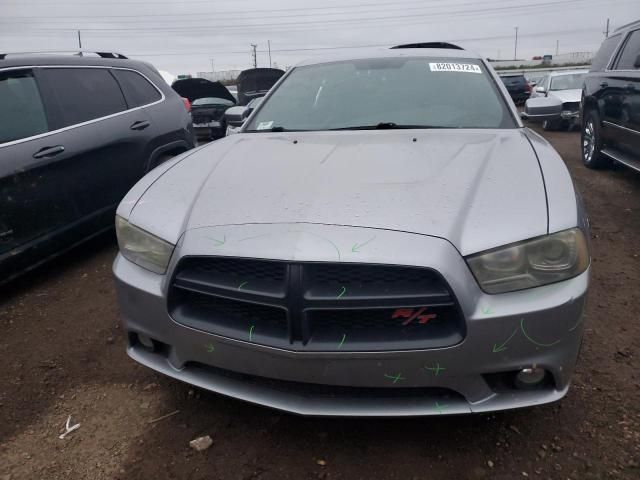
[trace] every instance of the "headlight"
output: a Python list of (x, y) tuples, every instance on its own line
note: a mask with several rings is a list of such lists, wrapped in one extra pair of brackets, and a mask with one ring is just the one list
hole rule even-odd
[(561, 281), (574, 277), (584, 272), (589, 264), (589, 255), (586, 239), (580, 229), (575, 228), (546, 236), (510, 245), (468, 257), (467, 262), (480, 286), (486, 293), (496, 294), (536, 287)]
[(159, 274), (165, 274), (174, 246), (169, 243), (146, 232), (132, 225), (121, 217), (116, 216), (116, 232), (120, 251), (125, 258), (134, 263), (146, 269)]

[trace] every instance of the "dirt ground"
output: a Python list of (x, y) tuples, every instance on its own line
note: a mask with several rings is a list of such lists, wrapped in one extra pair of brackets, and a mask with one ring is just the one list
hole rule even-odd
[[(637, 371), (640, 347), (640, 175), (621, 168), (598, 172), (586, 170), (579, 161), (579, 133), (545, 134), (563, 156), (584, 198), (592, 226), (593, 272), (584, 345), (572, 388), (564, 401), (546, 406), (497, 414), (396, 420), (328, 419), (301, 418), (200, 391), (139, 366), (126, 357), (110, 269), (117, 248), (112, 234), (94, 241), (2, 289), (0, 304), (0, 328), (0, 479), (306, 479), (510, 479), (519, 478), (564, 479), (640, 478), (640, 375)], [(201, 435), (211, 435), (214, 444), (202, 453), (189, 448), (189, 441)], [(57, 438), (69, 414), (82, 426), (63, 440)], [(177, 414), (153, 423), (149, 421), (178, 410)]]

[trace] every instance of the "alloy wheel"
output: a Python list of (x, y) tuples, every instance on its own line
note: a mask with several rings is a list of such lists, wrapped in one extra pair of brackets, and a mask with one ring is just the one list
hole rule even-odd
[(590, 163), (593, 157), (595, 150), (596, 145), (595, 130), (594, 124), (592, 120), (588, 120), (584, 127), (583, 136), (583, 157), (586, 163)]

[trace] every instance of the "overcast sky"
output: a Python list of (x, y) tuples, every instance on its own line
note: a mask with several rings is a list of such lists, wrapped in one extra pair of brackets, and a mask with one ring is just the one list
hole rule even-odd
[(515, 26), (519, 27), (518, 58), (528, 59), (535, 55), (555, 54), (558, 39), (561, 53), (597, 50), (604, 37), (606, 19), (610, 17), (612, 29), (640, 18), (640, 0), (421, 0), (330, 0), (310, 2), (299, 0), (0, 0), (0, 52), (55, 50), (69, 50), (77, 47), (77, 29), (81, 30), (83, 48), (98, 51), (114, 51), (152, 62), (160, 69), (176, 74), (212, 70), (212, 60), (215, 70), (244, 69), (251, 66), (251, 44), (258, 44), (258, 66), (268, 66), (267, 43), (271, 41), (272, 61), (282, 68), (305, 58), (347, 48), (370, 46), (387, 46), (400, 43), (437, 40), (454, 42), (492, 58), (512, 59), (514, 54)]

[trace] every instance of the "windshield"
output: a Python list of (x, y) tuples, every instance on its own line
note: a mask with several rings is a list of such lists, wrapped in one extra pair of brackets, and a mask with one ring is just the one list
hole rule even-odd
[(475, 59), (415, 58), (400, 57), (343, 61), (295, 68), (264, 103), (247, 127), (245, 132), (272, 130), (325, 130), (359, 128), (515, 128), (514, 121), (492, 78), (481, 62)]
[(582, 89), (583, 84), (586, 73), (577, 73), (575, 74), (571, 74), (556, 76), (551, 78), (551, 83), (550, 90), (553, 91), (563, 90)]
[(219, 105), (232, 106), (236, 104), (230, 100), (214, 97), (206, 97), (204, 98), (200, 98), (193, 101), (192, 104), (193, 106), (206, 105)]

